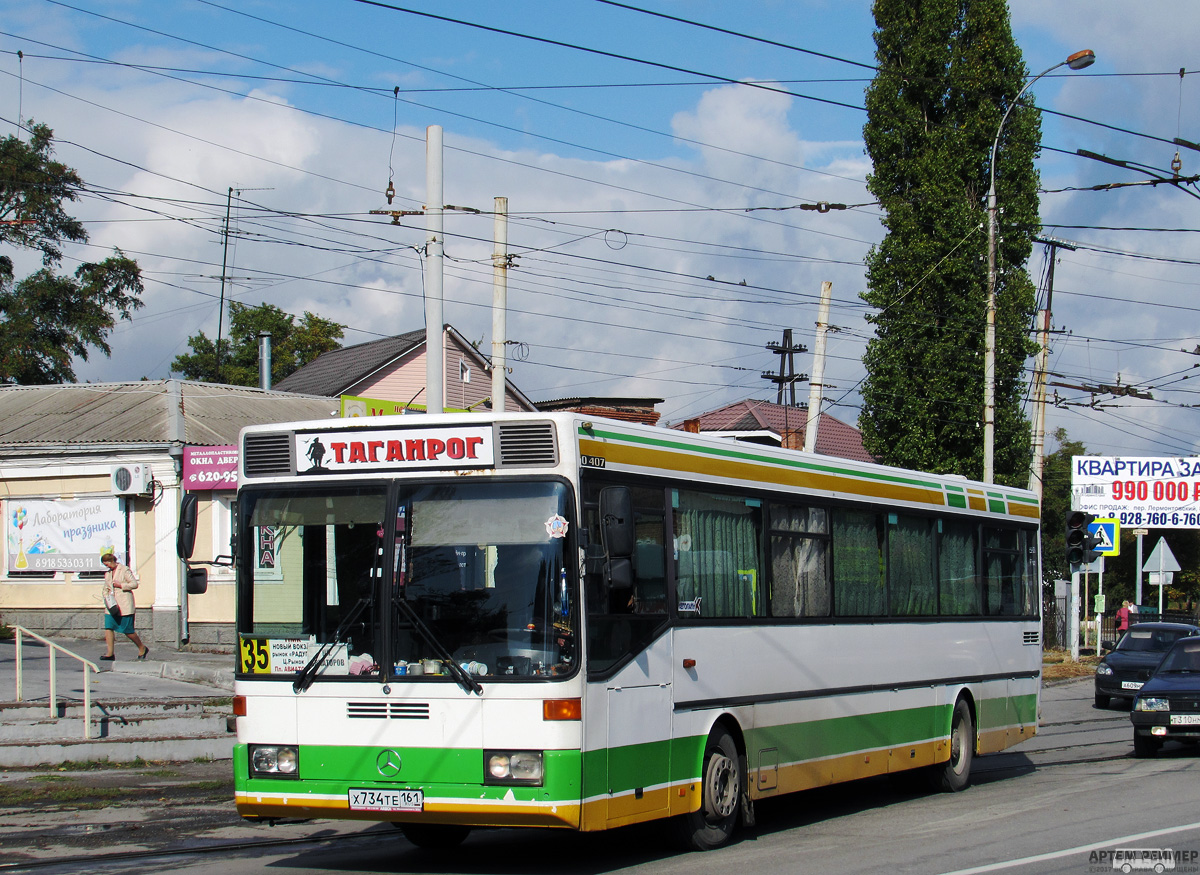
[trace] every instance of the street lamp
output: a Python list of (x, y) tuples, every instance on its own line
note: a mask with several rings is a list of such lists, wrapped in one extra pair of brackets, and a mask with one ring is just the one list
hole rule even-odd
[(1062, 66), (1067, 66), (1073, 70), (1084, 69), (1095, 62), (1095, 53), (1091, 50), (1082, 50), (1072, 54), (1066, 59), (1052, 66), (1028, 81), (1009, 104), (1001, 120), (992, 146), (989, 166), (990, 182), (987, 197), (988, 267), (985, 348), (985, 380), (983, 425), (984, 429), (984, 483), (994, 483), (995, 409), (995, 333), (996, 311), (995, 291), (996, 279), (996, 224), (997, 206), (995, 168), (999, 141), (1005, 124), (1013, 108), (1028, 88), (1039, 79)]

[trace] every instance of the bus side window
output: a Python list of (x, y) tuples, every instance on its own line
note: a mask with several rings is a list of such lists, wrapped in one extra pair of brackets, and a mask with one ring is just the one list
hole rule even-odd
[(774, 503), (770, 507), (770, 551), (771, 573), (769, 615), (775, 617), (824, 617), (830, 614), (828, 515), (824, 508), (787, 505)]
[(677, 596), (678, 604), (687, 606), (687, 616), (705, 618), (763, 617), (767, 613), (766, 596), (762, 583), (760, 552), (763, 516), (761, 504), (757, 500), (725, 495), (678, 490), (673, 492), (674, 507)]

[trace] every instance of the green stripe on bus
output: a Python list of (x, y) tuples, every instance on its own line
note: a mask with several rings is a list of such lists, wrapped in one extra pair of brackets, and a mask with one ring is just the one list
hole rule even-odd
[(730, 449), (691, 445), (686, 443), (645, 435), (637, 435), (593, 429), (589, 430), (579, 427), (578, 436), (588, 439), (603, 438), (685, 452), (694, 455), (706, 455), (759, 463), (881, 482), (901, 484), (939, 490), (942, 484), (913, 477), (906, 477), (863, 471), (826, 464), (818, 464), (800, 459), (781, 459), (757, 455), (749, 452)]
[[(300, 780), (249, 778), (246, 745), (235, 745), (233, 759), (236, 790), (246, 793), (335, 796), (343, 795), (352, 787), (422, 787), (428, 795), (443, 798), (574, 802), (666, 783), (683, 783), (697, 778), (707, 737), (693, 736), (610, 749), (545, 751), (545, 786), (483, 785), (483, 750), (391, 747), (401, 755), (401, 774), (390, 780), (380, 776), (374, 762), (383, 747), (301, 745)], [(774, 748), (781, 763), (804, 762), (906, 745), (944, 736), (948, 729), (952, 705), (939, 705), (762, 727), (747, 731), (746, 745), (752, 766), (759, 750)], [(983, 699), (977, 703), (977, 731), (982, 732), (1017, 724), (1031, 725), (1036, 717), (1037, 695)], [(669, 773), (662, 769), (669, 762)]]
[[(948, 503), (951, 507), (967, 508), (963, 487), (910, 477), (896, 476), (835, 466), (830, 464), (819, 464), (801, 459), (779, 459), (733, 449), (696, 446), (662, 438), (579, 427), (578, 436), (587, 439), (608, 439), (684, 452), (773, 465), (839, 476), (848, 476), (866, 480), (945, 490)], [(987, 496), (990, 512), (1004, 513), (1008, 510), (1004, 502), (1008, 501), (1033, 506), (1038, 506), (1038, 498), (1032, 496), (989, 492)]]

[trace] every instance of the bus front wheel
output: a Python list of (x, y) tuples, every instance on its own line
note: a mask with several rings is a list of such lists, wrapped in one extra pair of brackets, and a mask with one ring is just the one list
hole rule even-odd
[(975, 743), (975, 732), (970, 708), (966, 701), (960, 698), (956, 703), (953, 711), (950, 734), (950, 757), (946, 762), (934, 767), (933, 775), (935, 788), (948, 792), (956, 792), (964, 789), (970, 784), (970, 775)]
[(683, 815), (679, 821), (680, 838), (686, 848), (702, 851), (714, 849), (727, 843), (735, 831), (742, 795), (745, 791), (746, 764), (730, 734), (719, 727), (710, 735), (706, 744), (701, 779), (701, 805), (698, 811)]

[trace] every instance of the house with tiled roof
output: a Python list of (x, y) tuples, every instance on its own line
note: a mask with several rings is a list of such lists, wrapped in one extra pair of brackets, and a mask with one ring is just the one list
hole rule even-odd
[(590, 416), (605, 417), (651, 425), (657, 425), (661, 416), (655, 408), (664, 399), (652, 398), (601, 396), (578, 396), (537, 402), (537, 409), (542, 412), (571, 411)]
[[(676, 429), (707, 433), (719, 433), (731, 439), (754, 443), (795, 448), (802, 448), (808, 420), (808, 412), (805, 408), (747, 399), (696, 416), (674, 425)], [(815, 453), (867, 462), (875, 462), (863, 445), (861, 431), (826, 413), (821, 413), (819, 417)]]
[[(362, 414), (425, 412), (426, 358), (426, 331), (418, 330), (326, 352), (277, 383), (274, 388), (278, 391), (327, 396), (346, 396), (390, 402), (386, 410), (364, 410)], [(446, 410), (468, 410), (491, 404), (491, 361), (452, 326), (445, 325), (442, 332), (444, 365), (443, 402)], [(532, 411), (537, 408), (528, 397), (510, 382), (506, 382), (505, 409), (509, 411)]]

